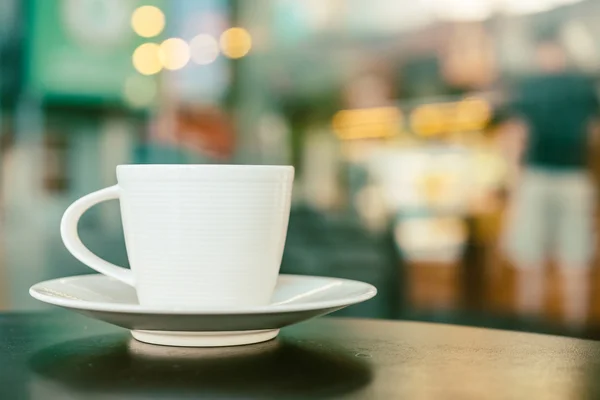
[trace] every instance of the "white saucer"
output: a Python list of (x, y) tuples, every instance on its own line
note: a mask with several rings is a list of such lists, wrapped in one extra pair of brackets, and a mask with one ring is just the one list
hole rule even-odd
[(228, 346), (263, 342), (276, 337), (280, 328), (335, 311), (350, 305), (362, 302), (375, 296), (377, 291), (373, 286), (362, 282), (334, 278), (287, 275), (280, 275), (271, 305), (261, 307), (217, 310), (181, 309), (166, 309), (139, 305), (134, 288), (103, 275), (93, 274), (52, 280), (39, 283), (30, 288), (31, 296), (41, 301), (73, 310), (90, 317), (132, 330), (133, 337), (143, 342), (162, 345), (199, 347)]

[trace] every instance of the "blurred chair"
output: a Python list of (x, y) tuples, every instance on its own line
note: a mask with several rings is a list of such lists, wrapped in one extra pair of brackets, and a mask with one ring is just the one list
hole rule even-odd
[(282, 273), (305, 275), (327, 276), (357, 280), (373, 284), (378, 290), (378, 295), (371, 300), (342, 310), (334, 314), (338, 316), (380, 318), (397, 318), (402, 307), (400, 270), (402, 266), (401, 258), (396, 248), (392, 230), (378, 234), (367, 231), (356, 218), (328, 215), (306, 208), (293, 209), (291, 214), (287, 240), (281, 269)]

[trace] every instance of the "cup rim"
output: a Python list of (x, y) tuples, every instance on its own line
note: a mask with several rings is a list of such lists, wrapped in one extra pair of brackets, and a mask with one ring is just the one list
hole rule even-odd
[(139, 181), (168, 181), (172, 182), (179, 181), (237, 181), (244, 182), (248, 181), (263, 182), (270, 182), (276, 179), (282, 179), (293, 180), (295, 170), (293, 166), (281, 165), (247, 165), (225, 164), (124, 164), (117, 166), (116, 171), (117, 179), (119, 183)]
[(294, 167), (290, 165), (270, 165), (248, 164), (120, 164), (116, 166), (117, 170), (124, 169), (161, 169), (165, 170), (188, 169), (192, 170), (205, 169), (218, 169), (241, 170), (255, 169), (256, 170), (294, 170)]

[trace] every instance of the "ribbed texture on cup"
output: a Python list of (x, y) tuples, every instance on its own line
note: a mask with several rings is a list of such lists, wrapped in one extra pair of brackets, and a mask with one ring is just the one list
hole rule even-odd
[(126, 244), (131, 266), (136, 277), (136, 287), (141, 304), (169, 307), (226, 307), (242, 305), (255, 306), (268, 304), (274, 289), (284, 246), (290, 209), (293, 169), (282, 167), (267, 174), (253, 179), (240, 180), (240, 171), (214, 169), (219, 179), (211, 175), (187, 175), (186, 179), (170, 180), (161, 175), (153, 182), (148, 175), (138, 179), (132, 175), (119, 173), (119, 185), (122, 189), (121, 206)]

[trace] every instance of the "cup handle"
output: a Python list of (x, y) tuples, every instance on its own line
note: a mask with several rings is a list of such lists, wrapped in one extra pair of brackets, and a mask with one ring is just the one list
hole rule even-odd
[(103, 274), (123, 282), (134, 287), (134, 276), (131, 270), (114, 265), (99, 257), (93, 253), (82, 243), (77, 230), (79, 219), (87, 209), (101, 202), (113, 199), (118, 199), (120, 196), (120, 189), (118, 184), (89, 194), (79, 199), (69, 206), (62, 217), (61, 224), (61, 236), (64, 244), (69, 252), (77, 259), (91, 268)]

